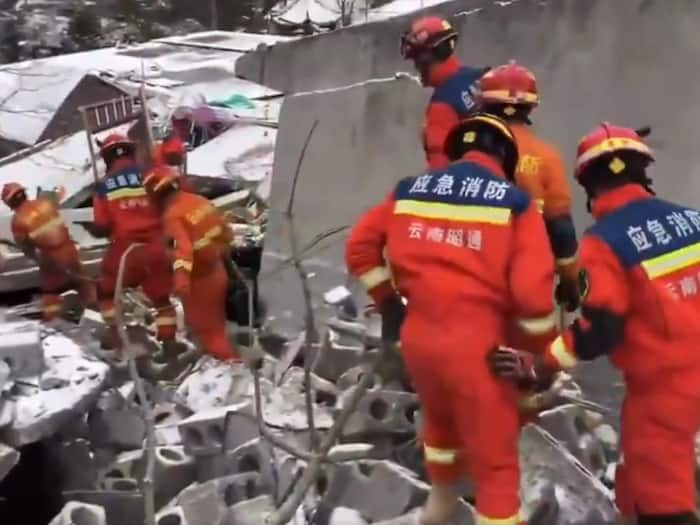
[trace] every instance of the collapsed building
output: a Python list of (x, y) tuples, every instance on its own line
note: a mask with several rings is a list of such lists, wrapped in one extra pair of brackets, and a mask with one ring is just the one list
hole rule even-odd
[[(391, 182), (422, 168), (419, 132), (426, 92), (408, 75), (395, 75), (408, 67), (399, 60), (396, 42), (413, 14), (394, 13), (314, 37), (259, 41), (214, 31), (120, 50), (98, 50), (113, 72), (87, 71), (128, 96), (144, 84), (156, 120), (182, 106), (202, 108), (203, 115), (217, 114), (213, 102), (241, 94), (254, 108), (237, 106), (225, 131), (217, 128), (188, 154), (188, 172), (220, 207), (238, 212), (255, 206), (265, 210), (264, 228), (243, 220), (239, 226), (242, 243), (265, 236), (259, 281), (269, 314), (258, 335), (264, 353), (260, 368), (222, 364), (192, 352), (179, 377), (162, 380), (148, 374), (159, 365), (140, 355), (137, 381), (124, 360), (100, 352), (93, 334), (100, 316), (86, 311), (79, 324), (61, 323), (46, 327), (30, 319), (37, 309), (30, 303), (6, 309), (0, 331), (0, 478), (0, 514), (31, 503), (12, 490), (20, 474), (38, 466), (22, 466), (40, 443), (60, 479), (53, 478), (52, 524), (144, 524), (151, 497), (158, 525), (260, 524), (279, 517), (313, 467), (315, 476), (285, 523), (354, 524), (389, 523), (423, 503), (428, 490), (417, 440), (421, 410), (408, 384), (372, 367), (381, 346), (375, 317), (359, 314), (367, 300), (348, 278), (342, 263), (343, 236), (358, 214), (384, 195)], [(639, 103), (642, 97), (654, 101), (664, 77), (679, 75), (678, 56), (693, 58), (686, 31), (666, 32), (668, 21), (700, 18), (700, 10), (675, 11), (657, 1), (592, 2), (584, 15), (575, 1), (443, 2), (428, 9), (454, 18), (464, 60), (495, 64), (514, 57), (531, 66), (541, 80), (544, 97), (536, 120), (564, 152), (571, 152), (579, 133), (604, 117), (665, 129), (669, 110), (676, 121), (686, 122), (697, 109), (689, 95), (677, 87), (683, 110)], [(525, 516), (531, 524), (580, 525), (614, 523), (614, 468), (618, 459), (616, 414), (623, 388), (605, 362), (582, 367), (573, 384), (569, 379), (537, 424), (525, 427), (521, 439), (522, 490)], [(88, 259), (99, 261), (100, 245), (80, 224), (91, 217), (88, 199), (92, 177), (84, 131), (78, 127), (42, 143), (41, 132), (19, 140), (15, 156), (0, 162), (0, 183), (34, 173), (21, 182), (43, 191), (61, 185), (63, 213)], [(228, 63), (214, 83), (220, 91), (191, 103), (178, 89), (208, 82), (203, 74), (212, 64), (188, 72), (183, 65), (202, 53)], [(6, 291), (32, 286), (33, 264), (1, 245), (0, 289)], [(689, 138), (674, 136), (675, 141), (661, 144), (661, 170), (683, 174), (696, 149)], [(614, 46), (609, 27), (630, 25), (630, 19), (661, 38), (637, 42), (647, 53)], [(136, 351), (148, 321), (141, 307), (127, 311)], [(660, 190), (674, 198), (694, 187), (692, 179), (660, 179)], [(453, 524), (472, 523), (470, 486), (465, 484), (463, 506)], [(285, 214), (294, 185), (293, 223), (298, 239), (294, 250)], [(651, 75), (642, 57), (654, 54), (662, 72)], [(586, 104), (572, 108), (571, 94), (586, 89)], [(576, 204), (577, 226), (587, 224), (582, 200)], [(579, 406), (581, 393), (605, 405)], [(233, 337), (249, 336), (245, 326), (231, 326)], [(581, 80), (593, 69), (600, 72), (594, 85)], [(324, 462), (317, 458), (327, 441), (331, 445)], [(547, 47), (531, 35), (552, 35)], [(311, 303), (305, 304), (302, 287), (309, 288)], [(86, 62), (77, 55), (57, 60)], [(610, 93), (640, 93), (620, 99)], [(300, 163), (305, 138), (310, 135), (308, 147)], [(311, 309), (313, 327), (303, 321)], [(354, 406), (355, 392), (367, 389)], [(166, 49), (175, 59), (158, 58)], [(302, 260), (303, 276), (293, 262)], [(321, 57), (344, 57), (335, 63)]]

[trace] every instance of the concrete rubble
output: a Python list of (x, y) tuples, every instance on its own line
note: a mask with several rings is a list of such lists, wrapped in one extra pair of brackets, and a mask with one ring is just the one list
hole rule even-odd
[[(39, 323), (14, 323), (23, 333), (16, 343), (42, 366), (36, 375), (17, 373), (7, 361), (0, 361), (0, 398), (3, 418), (0, 430), (0, 480), (18, 463), (22, 446), (45, 439), (53, 443), (65, 471), (63, 494), (68, 503), (52, 524), (123, 525), (144, 521), (143, 481), (148, 463), (143, 447), (146, 431), (141, 405), (131, 378), (97, 358), (82, 326), (41, 327)], [(222, 363), (204, 356), (178, 381), (146, 383), (146, 394), (153, 411), (156, 442), (153, 480), (158, 525), (258, 525), (285, 499), (306, 467), (307, 462), (273, 446), (259, 433), (252, 373), (242, 364)], [(344, 427), (340, 443), (334, 447), (293, 523), (325, 523), (333, 525), (410, 523), (412, 513), (424, 502), (429, 490), (417, 438), (421, 422), (418, 397), (399, 382), (378, 372)], [(607, 420), (570, 403), (542, 412), (537, 423), (526, 426), (521, 438), (522, 486), (525, 514), (545, 523), (572, 525), (614, 522), (613, 486), (618, 436)], [(333, 303), (340, 316), (327, 319), (324, 339), (310, 350), (315, 363), (311, 373), (313, 428), (322, 440), (360, 380), (379, 341), (376, 314), (353, 319), (345, 296)], [(310, 450), (312, 442), (305, 401), (304, 370), (297, 365), (306, 352), (303, 337), (290, 341), (277, 358), (267, 354), (261, 369), (262, 420), (271, 434), (300, 450)], [(464, 502), (454, 523), (473, 523), (471, 506)], [(473, 493), (467, 479), (464, 491), (467, 502)], [(18, 355), (7, 345), (6, 355)]]

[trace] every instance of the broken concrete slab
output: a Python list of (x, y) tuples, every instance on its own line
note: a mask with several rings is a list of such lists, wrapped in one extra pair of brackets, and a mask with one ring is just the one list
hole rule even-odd
[(186, 407), (196, 413), (242, 401), (251, 397), (253, 389), (251, 374), (242, 363), (229, 364), (204, 356), (196, 366), (201, 369), (186, 378), (177, 390), (177, 395)]
[(15, 405), (15, 415), (11, 424), (0, 430), (0, 438), (9, 445), (17, 447), (40, 440), (52, 434), (86, 410), (94, 401), (106, 383), (109, 371), (109, 366), (84, 354), (79, 346), (65, 336), (56, 334), (47, 337), (42, 341), (46, 365), (68, 380), (68, 386), (51, 390), (34, 389), (30, 395), (29, 390), (23, 395), (13, 396), (12, 400)]
[(565, 405), (543, 412), (540, 416), (538, 425), (558, 440), (588, 469), (596, 475), (601, 474), (607, 462), (606, 453), (599, 439), (589, 431), (588, 424), (589, 420), (584, 409), (574, 405)]
[[(419, 480), (414, 473), (390, 461), (365, 460), (341, 464), (330, 465), (324, 469), (324, 473), (321, 479), (321, 487), (325, 484), (322, 505), (332, 508), (341, 506), (356, 510), (365, 519), (371, 523), (385, 523), (389, 525), (415, 525), (404, 517), (395, 520), (396, 516), (400, 516), (423, 504), (428, 496), (429, 485)], [(461, 500), (453, 518), (447, 525), (474, 525), (471, 507)]]
[(60, 512), (50, 523), (50, 525), (107, 525), (105, 510), (102, 507), (79, 502), (69, 501)]
[(0, 482), (7, 475), (18, 462), (20, 458), (20, 453), (16, 450), (1, 443), (0, 444)]
[(526, 425), (521, 433), (520, 442), (521, 474), (521, 494), (524, 519), (528, 519), (541, 500), (542, 491), (549, 485), (553, 486), (559, 508), (558, 524), (571, 525), (586, 523), (591, 509), (595, 509), (600, 516), (600, 525), (606, 525), (615, 523), (616, 510), (611, 491), (592, 474), (556, 439), (549, 433), (535, 425)]
[(22, 378), (40, 375), (45, 370), (44, 353), (41, 338), (41, 324), (33, 321), (0, 322), (0, 361), (4, 361), (10, 369), (10, 378)]
[(413, 473), (391, 462), (385, 461), (363, 460), (341, 464), (335, 464), (327, 468), (327, 488), (323, 496), (324, 503), (332, 507), (343, 506), (357, 510), (367, 519), (373, 522), (398, 516), (423, 503), (426, 496), (425, 486), (419, 482)]
[[(367, 391), (360, 401), (356, 409), (350, 416), (343, 430), (343, 436), (347, 439), (362, 438), (374, 434), (415, 434), (416, 430), (415, 421), (415, 414), (419, 407), (417, 396), (411, 393), (383, 389), (376, 387)], [(352, 393), (354, 389), (350, 389), (341, 394), (338, 406), (342, 408), (344, 402)]]
[(111, 410), (101, 410), (97, 407), (89, 413), (88, 420), (91, 442), (97, 447), (112, 447), (126, 451), (141, 447), (145, 434), (146, 426), (139, 408), (133, 405)]

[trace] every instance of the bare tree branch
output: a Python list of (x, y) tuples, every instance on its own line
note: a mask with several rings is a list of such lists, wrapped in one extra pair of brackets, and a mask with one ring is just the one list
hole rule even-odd
[(153, 413), (151, 409), (150, 402), (147, 398), (143, 381), (138, 373), (133, 353), (130, 348), (128, 336), (122, 313), (121, 302), (125, 264), (127, 257), (132, 250), (143, 244), (133, 243), (126, 250), (120, 260), (119, 264), (114, 296), (115, 321), (123, 350), (127, 355), (129, 372), (139, 398), (142, 414), (146, 428), (146, 438), (144, 444), (144, 454), (146, 458), (146, 467), (142, 482), (142, 488), (144, 500), (145, 525), (155, 525), (154, 475), (156, 447), (155, 425)]

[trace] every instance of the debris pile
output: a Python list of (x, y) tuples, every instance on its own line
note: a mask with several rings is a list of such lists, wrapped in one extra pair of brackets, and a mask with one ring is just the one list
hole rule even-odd
[[(223, 363), (204, 356), (174, 381), (143, 381), (154, 424), (153, 465), (149, 466), (148, 430), (137, 386), (124, 371), (103, 361), (96, 342), (86, 332), (87, 322), (79, 326), (63, 323), (47, 328), (34, 321), (11, 320), (0, 326), (0, 384), (2, 399), (0, 414), (0, 478), (5, 476), (19, 460), (18, 447), (51, 437), (60, 440), (59, 452), (66, 467), (64, 494), (67, 504), (52, 523), (107, 524), (147, 523), (148, 478), (152, 481), (156, 525), (234, 525), (271, 523), (386, 524), (410, 523), (411, 515), (428, 495), (419, 438), (420, 408), (397, 359), (391, 355), (381, 368), (372, 367), (380, 344), (378, 316), (371, 314), (355, 319), (346, 295), (336, 290), (325, 298), (343, 297), (335, 304), (338, 315), (326, 321), (324, 334), (310, 346), (304, 334), (287, 344), (278, 358), (266, 353), (253, 369), (242, 363)], [(541, 413), (538, 424), (525, 427), (521, 439), (522, 490), (525, 517), (535, 524), (613, 524), (615, 511), (611, 492), (618, 437), (601, 416), (569, 403)], [(281, 509), (303, 485), (302, 478), (320, 456), (320, 468), (287, 521), (279, 521)], [(464, 503), (453, 523), (471, 523), (472, 490), (467, 479), (464, 488)], [(322, 447), (340, 417), (348, 418), (325, 458)], [(368, 387), (357, 403), (352, 398), (362, 381)]]

